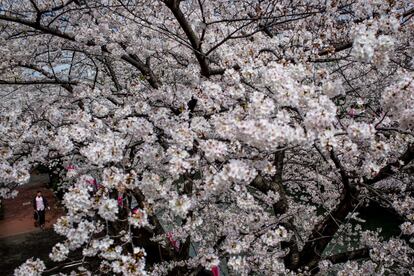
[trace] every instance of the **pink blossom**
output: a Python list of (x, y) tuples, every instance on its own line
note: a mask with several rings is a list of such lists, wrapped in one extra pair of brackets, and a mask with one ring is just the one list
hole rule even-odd
[(348, 111), (348, 115), (352, 117), (352, 118), (355, 117), (356, 113), (356, 110), (354, 108), (350, 108)]
[(211, 270), (211, 271), (213, 274), (213, 276), (220, 276), (220, 270), (219, 266), (213, 266)]
[(86, 182), (91, 185), (97, 185), (96, 179), (87, 179)]
[(71, 164), (72, 165), (67, 166), (66, 169), (66, 170), (71, 171), (69, 170), (74, 170), (77, 168), (75, 166)]
[(117, 199), (118, 205), (118, 206), (123, 207), (123, 196), (121, 195), (119, 195)]
[(176, 241), (173, 237), (172, 233), (170, 232), (168, 232), (167, 235), (167, 237), (170, 243), (178, 253), (179, 250), (179, 241)]

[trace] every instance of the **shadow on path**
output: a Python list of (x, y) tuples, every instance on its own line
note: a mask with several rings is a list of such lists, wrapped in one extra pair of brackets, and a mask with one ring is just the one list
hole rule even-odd
[(14, 269), (23, 263), (28, 259), (32, 257), (42, 259), (45, 263), (47, 267), (51, 263), (52, 263), (48, 257), (52, 247), (58, 242), (63, 239), (52, 230), (54, 229), (48, 229), (43, 231), (39, 230), (35, 232), (22, 234), (0, 239), (0, 250), (1, 254), (0, 269), (0, 275), (3, 276), (13, 275)]

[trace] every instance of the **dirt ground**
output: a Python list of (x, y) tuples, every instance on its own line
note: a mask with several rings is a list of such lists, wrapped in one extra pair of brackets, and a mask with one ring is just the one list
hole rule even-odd
[[(53, 246), (63, 238), (59, 236), (53, 231), (53, 224), (57, 218), (64, 214), (64, 210), (59, 204), (52, 191), (46, 188), (46, 183), (48, 183), (48, 179), (47, 175), (33, 175), (29, 183), (18, 188), (19, 193), (16, 198), (3, 201), (4, 207), (4, 219), (0, 221), (0, 276), (12, 275), (15, 268), (26, 261), (29, 258), (33, 257), (42, 259), (46, 264), (50, 263), (48, 256)], [(39, 189), (47, 199), (51, 209), (50, 211), (46, 211), (46, 223), (44, 231), (34, 226), (32, 199)]]
[(51, 210), (46, 212), (46, 222), (45, 229), (52, 228), (57, 218), (64, 214), (63, 210), (59, 205), (52, 191), (46, 188), (46, 184), (48, 181), (47, 175), (35, 175), (31, 177), (31, 181), (29, 183), (18, 188), (19, 193), (16, 198), (3, 200), (4, 212), (4, 219), (0, 221), (0, 238), (36, 231), (42, 231), (34, 226), (33, 213), (32, 200), (38, 190), (42, 191), (43, 196), (47, 198)]

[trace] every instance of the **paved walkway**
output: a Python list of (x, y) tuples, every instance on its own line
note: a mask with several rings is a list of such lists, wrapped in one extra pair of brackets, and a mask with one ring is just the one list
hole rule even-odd
[[(46, 185), (49, 181), (48, 176), (44, 174), (32, 175), (29, 183), (18, 188), (19, 193), (16, 198), (4, 200), (4, 219), (0, 221), (0, 276), (13, 275), (14, 269), (23, 263), (29, 258), (33, 257), (42, 259), (47, 264), (52, 264), (48, 256), (52, 248), (55, 244), (63, 239), (53, 231), (53, 224), (57, 218), (64, 214), (64, 210), (59, 205), (52, 191), (46, 188)], [(46, 223), (44, 231), (34, 225), (32, 200), (38, 190), (42, 191), (42, 193), (47, 199), (51, 209), (50, 211), (46, 211)]]
[(51, 210), (46, 212), (46, 222), (45, 229), (52, 228), (57, 218), (64, 214), (63, 210), (59, 205), (52, 191), (45, 187), (46, 183), (49, 181), (48, 176), (44, 174), (33, 175), (29, 183), (18, 188), (19, 193), (16, 198), (3, 200), (4, 214), (4, 219), (0, 221), (0, 238), (26, 233), (41, 231), (40, 228), (36, 228), (34, 224), (33, 213), (32, 200), (38, 190), (42, 191), (43, 196), (45, 196), (50, 206)]

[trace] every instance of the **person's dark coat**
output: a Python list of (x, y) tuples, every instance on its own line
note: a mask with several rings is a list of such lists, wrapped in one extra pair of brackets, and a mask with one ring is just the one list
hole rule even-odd
[[(48, 203), (47, 199), (43, 196), (41, 196), (42, 198), (45, 210), (48, 208)], [(34, 210), (38, 209), (36, 207), (36, 197), (38, 196), (35, 196), (32, 201), (33, 208)]]

